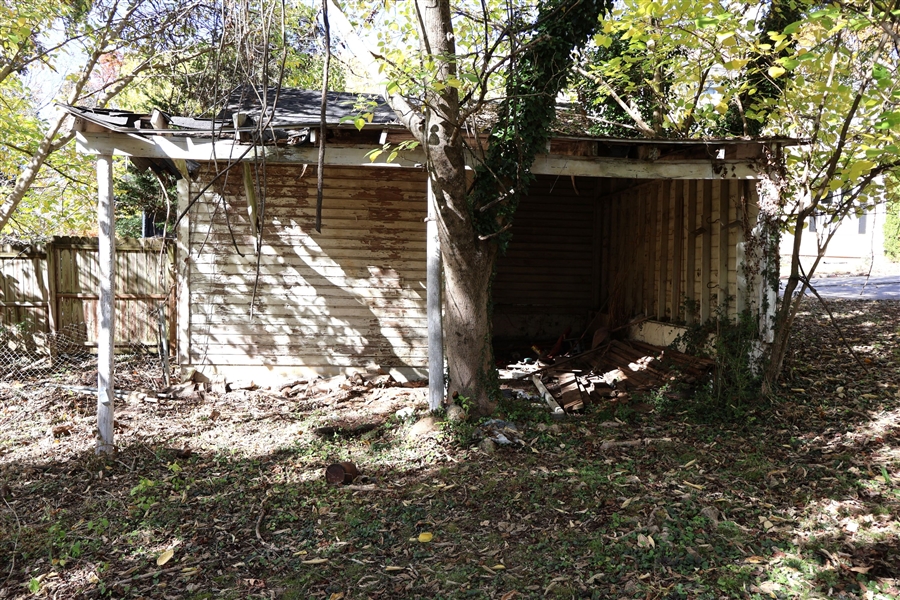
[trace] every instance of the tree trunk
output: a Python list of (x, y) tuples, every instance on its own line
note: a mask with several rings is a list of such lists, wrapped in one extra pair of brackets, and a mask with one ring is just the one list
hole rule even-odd
[[(442, 90), (427, 92), (425, 117), (420, 137), (428, 159), (429, 176), (434, 192), (444, 274), (444, 342), (449, 371), (449, 393), (469, 398), (477, 414), (490, 414), (495, 406), (491, 398), (493, 363), (491, 324), (489, 311), (490, 283), (497, 251), (494, 243), (478, 239), (467, 197), (465, 156), (460, 127), (460, 111), (458, 91), (449, 86)], [(423, 51), (432, 56), (455, 56), (455, 44), (449, 3), (444, 0), (416, 0), (423, 31)], [(438, 81), (456, 78), (456, 63), (441, 60), (435, 75)]]
[(492, 413), (497, 406), (491, 395), (496, 386), (496, 372), (493, 359), (492, 330), (490, 307), (491, 282), (497, 251), (496, 243), (475, 240), (465, 248), (453, 248), (453, 239), (442, 239), (443, 258), (445, 294), (444, 331), (444, 341), (449, 370), (449, 394), (456, 394), (471, 399), (476, 415), (486, 415)]

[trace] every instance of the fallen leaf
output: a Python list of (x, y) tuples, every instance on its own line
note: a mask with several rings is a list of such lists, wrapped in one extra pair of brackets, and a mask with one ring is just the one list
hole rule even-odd
[(301, 561), (303, 563), (301, 564), (313, 565), (317, 565), (325, 563), (329, 560), (328, 559), (322, 558), (316, 558), (318, 559), (313, 559)]
[(393, 566), (389, 566), (385, 567), (385, 571), (390, 572), (395, 572), (404, 570), (404, 567), (396, 566), (391, 565)]
[(73, 428), (71, 425), (61, 425), (63, 426), (52, 427), (52, 433), (53, 437), (59, 437), (63, 435), (70, 435)]
[(506, 593), (501, 596), (500, 600), (513, 600), (515, 596), (520, 595), (518, 591), (514, 590), (513, 590)]
[(335, 592), (330, 596), (329, 600), (342, 600), (344, 597), (344, 593), (342, 592)]
[(492, 567), (490, 567), (494, 570), (504, 570), (506, 569), (505, 565), (501, 564), (497, 564)]
[(872, 568), (871, 566), (863, 567), (859, 567), (855, 566), (850, 568), (850, 571), (862, 574), (867, 574)]
[(421, 533), (420, 533), (417, 539), (419, 543), (427, 543), (433, 540), (433, 534), (429, 532), (423, 532)]
[(165, 565), (168, 561), (172, 559), (174, 555), (174, 549), (169, 549), (165, 551), (157, 558), (156, 563), (159, 567)]

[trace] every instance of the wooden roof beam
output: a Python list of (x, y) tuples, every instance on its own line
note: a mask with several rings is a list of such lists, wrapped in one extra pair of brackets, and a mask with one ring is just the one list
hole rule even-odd
[[(244, 154), (247, 161), (265, 157), (267, 164), (317, 164), (317, 148), (313, 146), (284, 147), (280, 146), (260, 146), (245, 155), (248, 147), (233, 141), (111, 133), (79, 132), (76, 137), (78, 151), (86, 154), (99, 155), (104, 154), (204, 162), (236, 160)], [(539, 155), (533, 164), (532, 171), (537, 174), (569, 176), (646, 179), (761, 179), (761, 175), (754, 160), (667, 160), (651, 161), (619, 158), (552, 155)], [(425, 161), (421, 148), (404, 152), (393, 162), (372, 162), (367, 156), (374, 146), (367, 145), (333, 146), (326, 148), (326, 164), (338, 166), (368, 166), (406, 168), (421, 168)]]

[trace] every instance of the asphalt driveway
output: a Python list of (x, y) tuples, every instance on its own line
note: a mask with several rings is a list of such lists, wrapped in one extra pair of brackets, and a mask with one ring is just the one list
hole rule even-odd
[[(823, 298), (846, 299), (895, 300), (900, 300), (900, 274), (887, 276), (873, 277), (837, 277), (815, 278), (811, 280), (812, 285)], [(783, 279), (780, 287), (783, 292), (785, 282)], [(811, 291), (806, 291), (807, 296), (814, 296)]]

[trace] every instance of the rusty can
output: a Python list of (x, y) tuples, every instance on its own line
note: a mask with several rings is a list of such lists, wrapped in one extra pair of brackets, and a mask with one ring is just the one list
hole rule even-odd
[(329, 465), (326, 469), (325, 475), (327, 483), (335, 485), (340, 484), (351, 484), (355, 478), (359, 476), (359, 471), (353, 462), (342, 462)]

